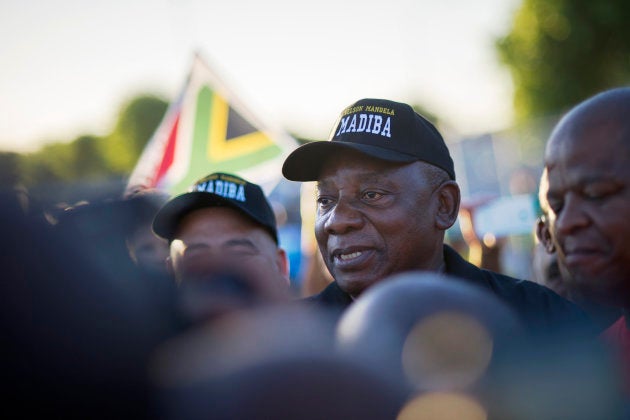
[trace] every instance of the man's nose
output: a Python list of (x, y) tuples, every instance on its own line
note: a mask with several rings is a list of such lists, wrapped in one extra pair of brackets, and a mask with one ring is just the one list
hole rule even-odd
[(587, 226), (590, 222), (589, 216), (585, 210), (585, 204), (583, 200), (574, 193), (568, 193), (561, 211), (557, 216), (556, 221), (556, 228), (557, 232), (564, 235), (569, 234), (580, 228)]
[(336, 235), (346, 233), (353, 230), (360, 229), (364, 223), (364, 219), (362, 213), (356, 209), (354, 205), (348, 200), (344, 199), (340, 199), (326, 216), (324, 227), (327, 233)]

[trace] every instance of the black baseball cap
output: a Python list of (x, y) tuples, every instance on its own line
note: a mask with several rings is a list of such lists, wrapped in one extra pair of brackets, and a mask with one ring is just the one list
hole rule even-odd
[(376, 158), (394, 162), (408, 163), (420, 160), (440, 168), (447, 172), (451, 179), (455, 179), (454, 165), (448, 149), (441, 135), (431, 122), (416, 112), (407, 104), (381, 99), (361, 99), (343, 110), (333, 128), (328, 141), (316, 141), (300, 146), (287, 157), (283, 165), (282, 172), (287, 179), (295, 181), (313, 181), (317, 179), (327, 159), (342, 150), (354, 150)]
[(188, 192), (175, 197), (168, 201), (157, 213), (153, 221), (153, 231), (159, 236), (171, 241), (173, 240), (177, 227), (184, 216), (195, 210), (208, 207), (225, 206), (236, 209), (265, 228), (271, 235), (277, 244), (278, 238), (275, 215), (261, 187), (256, 184), (247, 181), (235, 175), (224, 173), (213, 173), (193, 183)]

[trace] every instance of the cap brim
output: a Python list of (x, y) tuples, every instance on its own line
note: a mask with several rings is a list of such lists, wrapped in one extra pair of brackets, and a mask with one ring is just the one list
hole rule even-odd
[(233, 208), (242, 212), (254, 220), (259, 220), (246, 209), (237, 205), (235, 202), (214, 194), (206, 192), (190, 192), (178, 196), (166, 203), (157, 213), (153, 221), (152, 227), (155, 234), (170, 241), (173, 239), (177, 227), (182, 218), (189, 213), (198, 209), (210, 207), (225, 206)]
[(286, 179), (294, 181), (314, 181), (318, 179), (319, 175), (327, 160), (335, 154), (345, 150), (353, 150), (366, 155), (380, 159), (395, 162), (412, 162), (419, 159), (415, 156), (375, 146), (356, 143), (328, 141), (316, 141), (301, 146), (292, 152), (285, 160), (281, 171)]

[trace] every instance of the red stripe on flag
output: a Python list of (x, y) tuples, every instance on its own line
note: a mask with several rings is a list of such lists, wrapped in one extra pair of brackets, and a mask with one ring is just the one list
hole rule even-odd
[(153, 185), (158, 185), (159, 182), (164, 176), (173, 163), (174, 159), (176, 142), (177, 142), (177, 138), (178, 126), (181, 113), (178, 113), (176, 117), (170, 132), (167, 144), (165, 148), (164, 154), (158, 170), (155, 176), (154, 180)]

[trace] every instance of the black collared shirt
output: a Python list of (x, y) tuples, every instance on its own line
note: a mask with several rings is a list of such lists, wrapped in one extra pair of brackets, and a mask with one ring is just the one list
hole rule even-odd
[[(491, 292), (513, 309), (527, 330), (534, 333), (542, 333), (559, 329), (570, 329), (594, 334), (596, 332), (590, 319), (578, 306), (558, 295), (550, 289), (530, 281), (517, 279), (477, 267), (467, 261), (448, 245), (444, 245), (445, 273), (487, 290)], [(318, 294), (302, 300), (306, 302), (311, 302), (335, 310), (341, 314), (354, 300), (334, 282)]]

